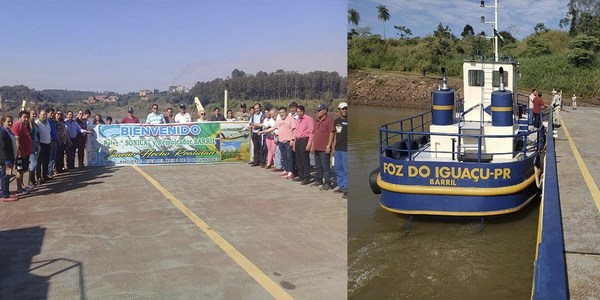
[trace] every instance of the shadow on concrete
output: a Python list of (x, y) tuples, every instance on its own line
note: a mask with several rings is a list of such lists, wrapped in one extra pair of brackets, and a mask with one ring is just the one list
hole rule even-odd
[(40, 253), (46, 229), (39, 227), (26, 228), (0, 231), (0, 299), (46, 299), (49, 278), (35, 275), (29, 273), (29, 269), (34, 256)]
[[(117, 167), (109, 166), (104, 166), (102, 167), (87, 167), (70, 170), (55, 176), (52, 180), (43, 184), (39, 185), (26, 195), (21, 196), (20, 198), (26, 198), (36, 196), (41, 196), (60, 193), (67, 192), (93, 185), (97, 185), (104, 182), (100, 179), (108, 177), (115, 172)], [(25, 177), (27, 178), (28, 174), (26, 172)]]
[[(83, 266), (81, 262), (63, 258), (54, 259), (34, 262), (32, 258), (40, 253), (44, 238), (46, 229), (38, 226), (26, 228), (0, 231), (0, 299), (47, 299), (49, 283), (50, 279), (55, 276), (74, 268), (77, 269), (78, 284), (80, 299), (86, 299), (84, 286), (83, 271)], [(42, 276), (30, 273), (35, 271), (37, 273), (48, 273), (48, 275)], [(66, 264), (57, 264), (57, 262), (66, 262)]]

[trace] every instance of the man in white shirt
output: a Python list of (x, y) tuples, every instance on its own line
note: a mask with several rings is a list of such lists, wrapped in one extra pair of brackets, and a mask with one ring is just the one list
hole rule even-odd
[(165, 123), (165, 119), (163, 115), (162, 114), (158, 112), (158, 106), (157, 104), (153, 104), (151, 108), (152, 109), (151, 113), (149, 113), (146, 119), (146, 124), (163, 124)]
[(192, 122), (190, 114), (185, 111), (186, 109), (185, 103), (184, 105), (183, 103), (179, 105), (180, 112), (175, 116), (175, 123), (188, 123)]
[(35, 172), (41, 183), (48, 181), (51, 179), (48, 175), (48, 164), (50, 156), (51, 134), (50, 124), (47, 120), (47, 114), (45, 110), (41, 110), (39, 113), (39, 119), (34, 122), (38, 125), (39, 132), (39, 136), (40, 150), (38, 158), (38, 162)]

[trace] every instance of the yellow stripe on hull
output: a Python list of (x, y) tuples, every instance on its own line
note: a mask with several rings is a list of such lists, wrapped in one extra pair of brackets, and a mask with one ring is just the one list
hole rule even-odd
[(427, 186), (405, 185), (395, 184), (386, 182), (381, 179), (381, 174), (378, 174), (377, 179), (377, 183), (380, 188), (391, 192), (411, 194), (421, 194), (444, 195), (458, 195), (481, 196), (495, 196), (513, 194), (521, 191), (528, 187), (532, 183), (533, 183), (540, 170), (533, 174), (533, 175), (523, 182), (511, 186), (499, 187), (484, 187), (480, 188), (474, 187), (459, 187), (437, 186)]
[(507, 214), (515, 212), (521, 209), (531, 202), (538, 194), (537, 192), (526, 201), (522, 204), (516, 207), (508, 209), (495, 211), (483, 212), (462, 212), (440, 211), (418, 210), (403, 210), (395, 209), (387, 207), (380, 202), (380, 206), (385, 209), (391, 212), (408, 215), (425, 215), (448, 216), (466, 217), (483, 216), (491, 216)]

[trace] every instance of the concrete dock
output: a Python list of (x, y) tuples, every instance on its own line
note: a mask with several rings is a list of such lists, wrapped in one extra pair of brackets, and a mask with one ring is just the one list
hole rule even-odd
[(600, 299), (600, 194), (597, 189), (600, 184), (600, 140), (598, 131), (600, 127), (600, 108), (579, 107), (577, 111), (566, 105), (561, 113), (563, 127), (557, 129), (556, 145), (560, 198), (562, 214), (569, 293), (571, 299)]
[(278, 173), (241, 163), (232, 164), (87, 168), (70, 171), (39, 187), (16, 202), (0, 203), (0, 299), (279, 299), (347, 299), (347, 202), (338, 194), (281, 178)]

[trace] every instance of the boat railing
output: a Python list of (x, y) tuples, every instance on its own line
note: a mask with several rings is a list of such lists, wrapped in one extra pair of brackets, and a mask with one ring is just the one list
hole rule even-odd
[[(389, 157), (402, 160), (416, 160), (417, 154), (424, 153), (430, 153), (434, 156), (440, 156), (452, 157), (452, 161), (460, 155), (467, 153), (478, 162), (489, 162), (494, 155), (510, 155), (518, 159), (525, 159), (543, 147), (544, 138), (543, 137), (544, 132), (541, 128), (517, 133), (509, 135), (493, 135), (466, 133), (448, 133), (430, 132), (429, 128), (431, 124), (431, 110), (418, 115), (382, 125), (379, 130), (379, 135), (380, 155), (385, 155)], [(512, 151), (508, 152), (496, 152), (492, 153), (484, 150), (483, 144), (484, 138), (513, 138), (513, 144)], [(430, 144), (431, 136), (450, 136), (454, 144), (450, 150), (440, 150)], [(462, 151), (459, 142), (465, 138), (472, 140), (477, 140), (477, 147), (469, 151)]]

